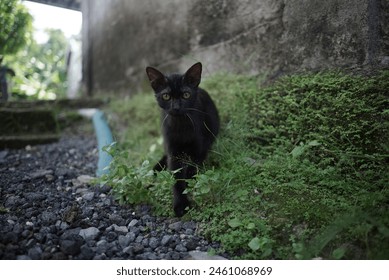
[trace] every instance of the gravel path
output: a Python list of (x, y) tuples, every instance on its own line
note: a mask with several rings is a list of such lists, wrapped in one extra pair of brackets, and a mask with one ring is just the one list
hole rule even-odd
[[(166, 219), (151, 216), (150, 210), (147, 206), (134, 208), (119, 206), (109, 194), (109, 187), (95, 187), (90, 185), (90, 178), (95, 174), (97, 159), (96, 142), (93, 135), (81, 137), (70, 135), (61, 138), (58, 143), (29, 147), (17, 150), (0, 150), (0, 259), (185, 259), (192, 258), (194, 250), (204, 252), (212, 248), (218, 248), (218, 244), (210, 244), (201, 237), (196, 235), (197, 224), (191, 221), (187, 222), (176, 219)], [(202, 257), (206, 254), (197, 252)]]

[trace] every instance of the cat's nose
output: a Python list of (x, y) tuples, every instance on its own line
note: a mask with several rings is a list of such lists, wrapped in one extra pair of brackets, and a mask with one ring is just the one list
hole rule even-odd
[(180, 106), (179, 102), (173, 102), (171, 106), (171, 109), (174, 110), (179, 110), (181, 106)]
[(179, 114), (181, 110), (179, 102), (172, 102), (170, 110), (171, 114)]

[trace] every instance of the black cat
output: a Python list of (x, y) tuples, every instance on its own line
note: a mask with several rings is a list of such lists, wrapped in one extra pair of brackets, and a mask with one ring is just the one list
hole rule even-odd
[(162, 130), (165, 148), (165, 154), (159, 162), (154, 168), (155, 171), (160, 171), (166, 167), (170, 170), (179, 170), (175, 175), (176, 182), (173, 188), (174, 199), (173, 208), (176, 216), (181, 216), (185, 214), (185, 210), (189, 205), (189, 201), (187, 197), (183, 192), (187, 184), (185, 180), (193, 177), (197, 171), (197, 166), (202, 164), (219, 130), (219, 118), (217, 110), (212, 100), (206, 91), (198, 87), (201, 81), (202, 63), (196, 63), (187, 70), (183, 75), (177, 74), (165, 75), (156, 69), (151, 67), (146, 67), (146, 72), (156, 96), (157, 101), (162, 110)]

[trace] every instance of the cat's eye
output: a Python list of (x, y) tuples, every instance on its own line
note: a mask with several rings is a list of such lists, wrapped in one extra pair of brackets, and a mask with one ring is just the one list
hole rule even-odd
[(163, 94), (162, 95), (162, 99), (166, 101), (170, 100), (170, 98), (171, 98), (169, 94), (165, 93)]
[(184, 92), (183, 95), (184, 100), (185, 99), (189, 99), (191, 95), (189, 92)]

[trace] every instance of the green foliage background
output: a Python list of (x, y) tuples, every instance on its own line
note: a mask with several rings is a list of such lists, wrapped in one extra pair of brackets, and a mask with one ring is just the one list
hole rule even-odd
[(0, 2), (0, 55), (9, 55), (17, 53), (31, 38), (32, 34), (32, 18), (25, 7), (21, 3), (21, 1), (17, 0), (4, 0)]
[[(201, 222), (199, 232), (211, 239), (221, 242), (224, 248), (232, 257), (248, 259), (309, 259), (318, 257), (328, 259), (389, 259), (389, 223), (388, 154), (389, 116), (388, 105), (389, 71), (371, 77), (353, 76), (338, 72), (298, 75), (285, 77), (266, 87), (261, 85), (261, 78), (230, 75), (226, 73), (215, 75), (201, 83), (216, 102), (221, 117), (222, 129), (206, 163), (195, 178), (189, 181), (188, 193), (196, 204), (185, 217)], [(151, 168), (163, 153), (160, 135), (159, 110), (151, 92), (125, 100), (121, 99), (111, 105), (111, 124), (118, 133), (117, 138), (119, 144), (110, 147), (114, 160), (111, 166), (111, 174), (103, 178), (103, 182), (112, 185), (114, 193), (122, 203), (148, 203), (153, 205), (157, 214), (171, 215), (171, 173), (152, 177)]]
[(66, 59), (67, 39), (61, 30), (49, 29), (46, 32), (49, 38), (47, 42), (39, 44), (33, 39), (28, 42), (26, 46), (15, 55), (7, 57), (7, 65), (16, 71), (16, 75), (13, 79), (13, 92), (22, 98), (41, 99), (52, 99), (65, 97), (67, 85), (66, 80)]
[(15, 71), (16, 76), (7, 80), (12, 84), (12, 94), (11, 98), (48, 99), (54, 99), (60, 97), (65, 97), (67, 85), (66, 82), (66, 52), (68, 44), (65, 36), (61, 30), (48, 29), (46, 32), (49, 38), (47, 42), (38, 45), (33, 36), (32, 18), (25, 6), (18, 0), (7, 0), (0, 2), (0, 55), (4, 56), (3, 64)]

